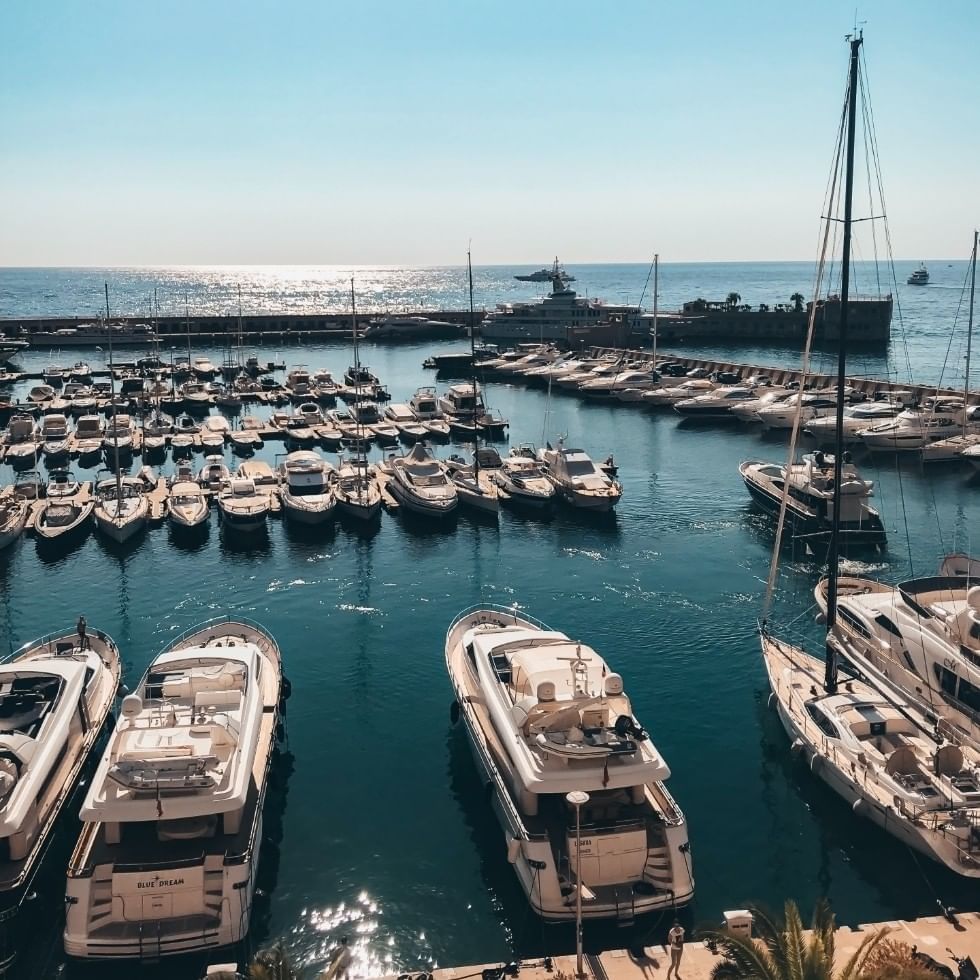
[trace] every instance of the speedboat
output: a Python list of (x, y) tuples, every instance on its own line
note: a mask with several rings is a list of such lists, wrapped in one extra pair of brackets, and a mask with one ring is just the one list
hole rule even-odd
[(182, 401), (185, 411), (200, 414), (206, 414), (210, 411), (211, 396), (202, 382), (194, 381), (187, 381), (181, 387)]
[(67, 456), (69, 452), (69, 429), (68, 420), (65, 415), (57, 413), (45, 414), (42, 421), (41, 434), (44, 456), (50, 459), (57, 459)]
[(110, 637), (98, 630), (87, 631), (84, 642), (75, 630), (64, 630), (27, 644), (0, 666), (0, 715), (3, 719), (0, 754), (0, 823), (4, 844), (0, 865), (0, 947), (4, 954), (0, 967), (11, 976), (18, 930), (31, 929), (31, 924), (17, 916), (34, 891), (34, 884), (62, 813), (70, 813), (75, 790), (116, 698), (121, 668), (121, 655)]
[(121, 454), (132, 454), (133, 447), (134, 425), (131, 417), (127, 414), (113, 414), (109, 420), (103, 432), (102, 447), (104, 453), (109, 456), (117, 452)]
[(67, 470), (52, 471), (45, 493), (45, 499), (35, 521), (34, 530), (40, 540), (65, 542), (68, 538), (87, 529), (95, 507), (95, 500), (91, 498), (84, 499), (80, 497), (80, 484)]
[(798, 414), (801, 423), (808, 423), (815, 419), (836, 415), (837, 396), (835, 391), (798, 392), (792, 397), (785, 398), (758, 409), (757, 414), (765, 429), (792, 429)]
[(8, 493), (0, 496), (0, 550), (12, 545), (21, 535), (25, 527), (30, 511), (30, 502), (17, 495)]
[(867, 427), (860, 432), (860, 438), (865, 447), (871, 450), (909, 451), (922, 449), (926, 444), (963, 433), (963, 412), (962, 401), (955, 399), (929, 399), (923, 408), (903, 410), (891, 420)]
[(303, 524), (322, 524), (332, 519), (336, 501), (331, 486), (331, 473), (334, 468), (314, 451), (298, 451), (287, 455), (278, 469), (281, 483), (280, 495), (284, 516)]
[(188, 530), (206, 525), (210, 512), (209, 498), (198, 483), (192, 480), (185, 479), (171, 483), (168, 499), (168, 515), (170, 526), (176, 529)]
[[(860, 443), (862, 431), (872, 426), (895, 418), (904, 409), (901, 403), (893, 401), (869, 401), (843, 407), (843, 441), (850, 443)], [(836, 413), (808, 420), (804, 427), (804, 432), (809, 435), (820, 445), (829, 445), (835, 443), (837, 435)]]
[(389, 484), (390, 491), (406, 509), (427, 517), (443, 518), (454, 513), (458, 502), (457, 490), (447, 473), (445, 466), (431, 455), (423, 443), (416, 443), (405, 456), (394, 458), (391, 462), (392, 479)]
[(348, 460), (341, 460), (334, 492), (338, 510), (343, 514), (362, 521), (374, 520), (380, 511), (382, 501), (381, 492), (366, 460), (362, 457)]
[(49, 385), (43, 384), (32, 387), (28, 394), (28, 400), (36, 404), (42, 404), (50, 401), (55, 398), (56, 394), (54, 388)]
[[(810, 541), (828, 541), (832, 530), (833, 513), (835, 461), (832, 455), (818, 451), (804, 455), (801, 462), (789, 466), (752, 460), (740, 463), (739, 471), (752, 498), (763, 509), (776, 516), (780, 514), (785, 496), (785, 518), (793, 536), (798, 539)], [(841, 541), (872, 545), (885, 545), (886, 533), (879, 513), (868, 504), (874, 483), (863, 480), (846, 451), (843, 457), (839, 531)]]
[(641, 403), (646, 406), (671, 406), (683, 400), (692, 398), (711, 392), (716, 386), (714, 382), (708, 379), (694, 378), (685, 381), (675, 387), (666, 387), (662, 386), (649, 389), (642, 396)]
[(207, 356), (194, 358), (192, 367), (193, 371), (197, 378), (208, 381), (212, 380), (217, 372), (217, 369)]
[(94, 513), (97, 528), (118, 543), (124, 543), (146, 528), (149, 515), (149, 503), (144, 491), (144, 484), (138, 477), (119, 476), (99, 481), (95, 488), (96, 499)]
[(270, 506), (270, 496), (259, 491), (254, 481), (240, 475), (231, 478), (219, 493), (217, 499), (219, 513), (225, 526), (231, 530), (252, 533), (265, 529)]
[(462, 719), (489, 800), (501, 821), (508, 859), (534, 911), (546, 919), (574, 921), (580, 903), (582, 919), (614, 919), (631, 923), (637, 914), (682, 907), (692, 899), (694, 886), (686, 818), (663, 783), (671, 774), (666, 762), (637, 719), (620, 675), (592, 648), (513, 609), (487, 606), (466, 610), (451, 622), (446, 639), (446, 662), (455, 697), (453, 713)]
[(101, 451), (104, 434), (104, 427), (101, 417), (97, 415), (83, 415), (77, 419), (75, 434), (75, 446), (80, 458), (95, 456)]
[(467, 419), (486, 414), (486, 409), (480, 387), (471, 382), (451, 385), (445, 394), (438, 399), (438, 406), (440, 414), (446, 416)]
[(155, 658), (133, 693), (123, 699), (119, 719), (80, 808), (82, 829), (67, 871), (64, 945), (69, 957), (108, 960), (159, 958), (183, 953), (208, 951), (237, 944), (247, 935), (262, 840), (262, 816), (287, 684), (282, 675), (280, 651), (274, 637), (255, 623), (225, 619), (203, 624), (180, 636)]
[(928, 271), (924, 264), (920, 264), (919, 268), (914, 271), (907, 279), (907, 284), (912, 285), (925, 285), (929, 284), (930, 276)]
[(605, 512), (613, 509), (622, 497), (622, 485), (602, 471), (583, 450), (559, 445), (558, 449), (546, 448), (539, 452), (539, 460), (545, 464), (547, 475), (559, 496), (576, 508)]
[(328, 411), (326, 415), (327, 421), (339, 431), (343, 440), (349, 444), (365, 443), (369, 442), (372, 435), (371, 431), (358, 424), (350, 412), (342, 409), (333, 409)]
[(285, 386), (292, 401), (297, 402), (305, 401), (313, 397), (312, 379), (309, 371), (303, 365), (296, 365), (288, 372)]
[(312, 379), (313, 391), (317, 400), (322, 404), (335, 404), (339, 390), (339, 387), (333, 378), (331, 372), (321, 368), (314, 373)]
[(640, 390), (649, 390), (654, 388), (659, 384), (660, 376), (653, 370), (628, 369), (612, 375), (595, 377), (580, 383), (577, 390), (582, 394), (594, 398), (615, 398), (620, 391), (625, 389)]
[(202, 450), (206, 453), (221, 453), (224, 447), (225, 440), (231, 430), (230, 423), (223, 415), (208, 415), (204, 420), (202, 425), (199, 439)]
[(555, 497), (555, 488), (536, 459), (526, 456), (512, 454), (502, 460), (500, 468), (493, 473), (503, 502), (539, 508), (553, 504)]
[(673, 406), (676, 413), (688, 418), (737, 419), (732, 410), (736, 406), (756, 399), (756, 393), (751, 387), (741, 386), (720, 387), (701, 395), (675, 402)]
[(430, 435), (442, 438), (448, 438), (450, 434), (450, 427), (439, 404), (439, 400), (434, 387), (424, 387), (416, 390), (409, 402), (409, 407), (414, 413), (419, 422), (427, 431)]
[(392, 403), (385, 410), (385, 418), (396, 427), (400, 437), (408, 441), (414, 442), (425, 439), (429, 433), (425, 426), (420, 422), (415, 414), (407, 404), (399, 403)]
[(219, 489), (231, 476), (229, 469), (222, 455), (210, 455), (205, 457), (205, 461), (198, 475), (197, 481), (201, 487), (214, 491)]
[(59, 469), (51, 472), (45, 491), (45, 498), (48, 499), (72, 497), (78, 495), (81, 489), (80, 484), (67, 469)]

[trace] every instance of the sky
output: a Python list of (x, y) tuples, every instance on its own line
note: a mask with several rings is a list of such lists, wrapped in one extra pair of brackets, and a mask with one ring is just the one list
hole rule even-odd
[[(646, 261), (657, 250), (665, 261), (809, 260), (815, 256), (819, 220), (844, 93), (848, 32), (861, 21), (893, 248), (896, 258), (963, 257), (980, 216), (980, 2), (952, 0), (934, 8), (902, 0), (805, 3), (715, 0), (530, 3), (507, 0), (280, 0), (170, 0), (166, 3), (125, 0), (4, 0), (0, 7), (0, 266), (226, 264), (459, 264), (472, 240), (475, 263), (544, 263), (557, 253), (568, 263)], [(866, 192), (855, 211), (869, 212)]]

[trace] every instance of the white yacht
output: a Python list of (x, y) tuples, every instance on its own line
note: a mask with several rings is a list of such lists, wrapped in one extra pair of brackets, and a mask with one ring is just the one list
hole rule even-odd
[(416, 415), (409, 405), (401, 403), (392, 403), (385, 410), (385, 418), (396, 427), (400, 436), (408, 441), (414, 442), (425, 439), (429, 434), (428, 430), (418, 419)]
[(439, 403), (435, 387), (423, 387), (416, 391), (409, 402), (409, 406), (422, 426), (434, 437), (448, 438), (450, 434), (450, 429)]
[(211, 622), (182, 635), (154, 660), (133, 694), (124, 698), (119, 719), (79, 813), (84, 826), (67, 870), (65, 943), (68, 956), (80, 958), (149, 959), (234, 945), (247, 935), (262, 838), (262, 815), (284, 691), (279, 648), (272, 636), (256, 624), (228, 619)]
[(102, 448), (104, 453), (109, 456), (116, 453), (123, 454), (130, 454), (133, 449), (133, 440), (135, 429), (131, 416), (127, 414), (113, 414), (103, 431)]
[(230, 479), (231, 473), (222, 455), (207, 455), (198, 476), (197, 480), (201, 487), (214, 491), (218, 490)]
[(206, 525), (210, 514), (209, 497), (196, 480), (182, 479), (171, 483), (168, 498), (168, 517), (171, 527), (182, 530), (188, 530)]
[(818, 391), (812, 392), (794, 393), (793, 397), (783, 399), (758, 409), (757, 414), (765, 429), (792, 429), (798, 413), (801, 424), (820, 418), (836, 415), (837, 396), (835, 391)]
[(219, 514), (224, 525), (231, 530), (251, 533), (263, 530), (267, 527), (267, 516), (271, 508), (269, 495), (260, 491), (254, 480), (241, 476), (242, 470), (240, 466), (238, 476), (231, 478), (218, 494), (217, 499)]
[(0, 838), (4, 839), (0, 867), (0, 971), (7, 971), (13, 962), (18, 910), (29, 895), (61, 812), (69, 807), (85, 764), (99, 737), (117, 695), (121, 665), (119, 651), (109, 636), (95, 629), (87, 633), (84, 650), (75, 630), (52, 634), (22, 647), (0, 666)]
[(558, 449), (546, 448), (539, 451), (539, 460), (545, 464), (547, 474), (559, 496), (574, 507), (594, 511), (610, 511), (620, 501), (623, 492), (622, 485), (603, 472), (583, 450), (559, 445)]
[(100, 480), (95, 487), (95, 501), (94, 515), (97, 528), (118, 543), (124, 543), (146, 528), (149, 518), (149, 505), (142, 482), (138, 477), (118, 476)]
[(904, 410), (892, 419), (866, 428), (860, 432), (860, 438), (865, 447), (871, 450), (911, 451), (921, 449), (930, 442), (942, 440), (963, 432), (963, 403), (955, 399), (928, 399), (925, 407)]
[(10, 493), (0, 496), (0, 550), (12, 545), (22, 534), (30, 514), (30, 502), (15, 494)]
[(383, 317), (369, 320), (363, 332), (363, 339), (368, 340), (382, 339), (393, 340), (410, 340), (422, 338), (429, 339), (436, 337), (459, 335), (462, 329), (459, 324), (435, 320), (424, 316), (398, 315), (389, 314)]
[(642, 405), (653, 406), (671, 406), (680, 401), (710, 393), (717, 385), (709, 379), (689, 379), (674, 387), (666, 387), (662, 385), (645, 391), (641, 398)]
[(443, 518), (455, 512), (458, 502), (457, 490), (447, 474), (445, 466), (431, 455), (422, 443), (416, 443), (405, 456), (397, 457), (391, 461), (392, 477), (389, 484), (390, 492), (406, 509), (427, 517)]
[(479, 417), (486, 414), (486, 408), (480, 387), (471, 382), (452, 384), (444, 395), (440, 396), (438, 403), (440, 412), (444, 415), (465, 418)]
[(653, 370), (628, 369), (611, 375), (599, 376), (581, 382), (578, 386), (578, 391), (586, 396), (596, 398), (611, 398), (616, 397), (619, 391), (627, 389), (640, 390), (649, 390), (658, 386), (660, 379), (658, 374)]
[(613, 334), (620, 335), (624, 324), (629, 329), (639, 329), (643, 310), (637, 306), (618, 304), (608, 304), (596, 299), (579, 297), (559, 276), (552, 279), (552, 292), (541, 301), (498, 305), (495, 310), (487, 313), (480, 325), (480, 332), (484, 341), (496, 342), (501, 341), (556, 341), (567, 342), (574, 334), (576, 329), (610, 327)]
[(280, 495), (284, 516), (304, 524), (322, 524), (332, 519), (336, 501), (331, 485), (332, 466), (313, 451), (297, 451), (286, 455), (279, 468), (281, 484)]
[(206, 380), (211, 380), (217, 372), (215, 366), (207, 356), (194, 358), (193, 365), (193, 372), (199, 379)]
[[(848, 443), (861, 443), (861, 432), (872, 426), (887, 422), (897, 416), (903, 409), (902, 403), (894, 401), (871, 401), (845, 406), (843, 416), (843, 440)], [(835, 443), (837, 436), (836, 413), (808, 420), (802, 430), (819, 445), (830, 445)]]
[(673, 404), (674, 411), (687, 418), (738, 419), (732, 412), (735, 407), (756, 399), (756, 392), (750, 387), (740, 385), (719, 387), (710, 392), (687, 399), (682, 399)]
[(522, 454), (516, 454), (512, 451), (511, 455), (503, 459), (501, 466), (494, 474), (503, 502), (539, 508), (546, 507), (554, 502), (556, 493), (554, 486), (545, 473), (540, 462), (536, 459)]
[[(580, 893), (583, 919), (613, 918), (627, 923), (640, 913), (683, 906), (691, 900), (694, 888), (686, 819), (664, 784), (671, 771), (635, 716), (621, 677), (591, 648), (512, 609), (485, 607), (464, 611), (449, 626), (445, 649), (448, 671), (478, 768), (503, 829), (508, 857), (534, 911), (546, 919), (574, 920)], [(581, 793), (579, 812), (567, 799), (571, 793)]]
[(912, 285), (928, 285), (930, 280), (930, 276), (928, 271), (924, 264), (920, 264), (919, 268), (914, 271), (907, 279), (907, 284)]
[(341, 460), (334, 491), (338, 510), (349, 517), (364, 521), (374, 520), (380, 512), (382, 500), (380, 490), (367, 462), (363, 455), (350, 460)]

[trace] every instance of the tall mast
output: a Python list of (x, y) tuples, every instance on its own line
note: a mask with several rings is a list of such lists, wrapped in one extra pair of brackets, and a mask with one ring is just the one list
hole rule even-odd
[(356, 305), (353, 275), (351, 281), (352, 329), (354, 356), (354, 378), (355, 396), (354, 407), (357, 463), (356, 472), (356, 482), (359, 503), (363, 494), (363, 471), (366, 467), (366, 458), (363, 447), (364, 443), (360, 407), (360, 394), (361, 386), (358, 339), (357, 332)]
[(964, 384), (964, 408), (963, 413), (964, 435), (967, 431), (968, 421), (968, 405), (970, 376), (972, 335), (974, 311), (974, 305), (978, 241), (978, 231), (975, 229), (972, 256), (971, 279), (966, 357)]
[(467, 253), (468, 269), (469, 303), (470, 308), (469, 323), (471, 346), (471, 363), (473, 398), (472, 411), (472, 421), (474, 433), (474, 479), (479, 493), (479, 442), (477, 422), (477, 383), (475, 353), (475, 322), (473, 292), (473, 283), (471, 257), (471, 252), (469, 248)]
[(187, 291), (185, 289), (185, 325), (187, 345), (188, 369), (191, 365), (191, 340), (189, 318), (189, 303)]
[(238, 367), (241, 368), (242, 364), (241, 360), (243, 337), (242, 306), (241, 291), (240, 282), (238, 285), (238, 326), (237, 345), (236, 362)]
[(116, 485), (117, 507), (117, 516), (122, 498), (120, 465), (119, 456), (117, 407), (115, 402), (114, 372), (112, 366), (113, 360), (111, 327), (108, 322), (109, 318), (109, 303), (108, 284), (105, 280), (104, 286), (106, 305), (106, 315), (109, 357), (110, 381), (110, 403), (112, 407), (112, 417), (114, 452), (114, 464)]
[(840, 548), (840, 513), (844, 447), (843, 431), (844, 391), (846, 380), (846, 355), (851, 248), (856, 110), (860, 48), (864, 39), (860, 34), (850, 39), (850, 70), (849, 77), (843, 237), (838, 352), (836, 420), (836, 435), (834, 461), (833, 513), (828, 558), (828, 596), (825, 688), (828, 693), (836, 693), (838, 678), (838, 663), (836, 651), (829, 641), (836, 621)]
[(658, 335), (658, 289), (659, 255), (657, 252), (654, 257), (654, 286), (653, 309), (653, 369), (656, 370), (656, 366)]

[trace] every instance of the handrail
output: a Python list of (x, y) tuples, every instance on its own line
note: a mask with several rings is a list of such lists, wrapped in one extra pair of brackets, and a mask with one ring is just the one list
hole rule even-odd
[(278, 644), (274, 637), (267, 629), (257, 622), (242, 616), (233, 615), (229, 613), (223, 616), (215, 617), (199, 624), (186, 629), (175, 637), (170, 639), (165, 647), (160, 650), (157, 656), (170, 651), (186, 639), (211, 627), (228, 623), (239, 623), (253, 629), (262, 635), (278, 649)]
[(518, 610), (517, 606), (506, 606), (495, 603), (477, 603), (466, 608), (456, 615), (452, 621), (447, 631), (447, 637), (463, 619), (478, 612), (484, 611), (501, 614), (512, 618), (516, 624), (522, 621), (542, 630), (551, 631), (551, 627), (530, 614)]
[[(52, 645), (56, 640), (79, 636), (76, 628), (65, 628), (65, 630), (55, 631), (25, 643), (7, 656), (0, 659), (0, 663), (8, 662), (36, 647)], [(91, 635), (97, 637), (100, 641), (105, 643), (109, 650), (118, 652), (118, 648), (113, 639), (106, 633), (100, 630), (91, 630)]]

